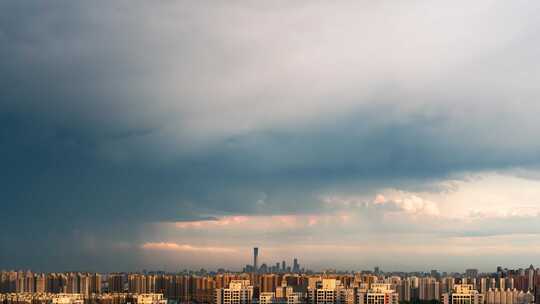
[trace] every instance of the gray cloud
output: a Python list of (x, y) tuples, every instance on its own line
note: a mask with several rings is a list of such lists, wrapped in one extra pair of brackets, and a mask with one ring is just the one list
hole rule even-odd
[[(318, 197), (325, 193), (362, 193), (373, 197), (380, 188), (429, 189), (437, 181), (466, 172), (538, 167), (540, 144), (534, 139), (540, 126), (536, 118), (539, 76), (536, 9), (521, 2), (460, 4), (438, 7), (426, 2), (404, 3), (318, 3), (234, 4), (223, 2), (95, 2), (91, 3), (8, 1), (0, 3), (0, 129), (3, 211), (0, 218), (8, 226), (0, 241), (31, 249), (36, 231), (45, 231), (49, 237), (35, 244), (54, 258), (49, 267), (77, 268), (84, 260), (74, 256), (90, 257), (103, 268), (113, 264), (107, 252), (117, 244), (137, 244), (148, 237), (146, 222), (193, 220), (232, 214), (294, 214), (327, 212)], [(0, 253), (6, 267), (28, 264), (45, 268), (43, 261), (30, 254), (25, 256), (9, 251)], [(95, 247), (109, 250), (90, 250), (90, 245), (78, 253), (60, 245), (64, 234), (71, 240), (97, 239)], [(136, 267), (140, 256), (133, 253), (120, 267)]]

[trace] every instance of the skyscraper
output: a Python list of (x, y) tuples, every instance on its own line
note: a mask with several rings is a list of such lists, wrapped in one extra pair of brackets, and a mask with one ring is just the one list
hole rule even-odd
[(253, 262), (254, 272), (257, 272), (258, 270), (258, 247), (254, 247), (253, 252)]
[(296, 258), (294, 258), (293, 263), (293, 272), (297, 273), (300, 272), (300, 267), (298, 261), (298, 259)]

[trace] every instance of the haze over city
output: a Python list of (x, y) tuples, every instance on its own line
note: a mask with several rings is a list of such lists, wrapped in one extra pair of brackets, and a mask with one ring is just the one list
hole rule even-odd
[(110, 272), (152, 270), (174, 271), (224, 268), (239, 272), (252, 261), (252, 247), (260, 247), (260, 261), (269, 265), (298, 258), (305, 269), (370, 270), (377, 266), (386, 271), (463, 271), (469, 267), (491, 273), (500, 265), (513, 269), (540, 265), (540, 60), (540, 3), (527, 1), (328, 1), (45, 1), (0, 0), (0, 269), (29, 269), (40, 272), (73, 271)]

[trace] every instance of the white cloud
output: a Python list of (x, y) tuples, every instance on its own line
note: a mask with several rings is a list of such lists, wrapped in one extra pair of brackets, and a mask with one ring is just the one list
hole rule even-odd
[(362, 209), (377, 208), (389, 212), (402, 212), (409, 215), (436, 216), (440, 214), (437, 204), (431, 201), (426, 200), (414, 193), (393, 189), (387, 189), (378, 194), (371, 200), (368, 199), (362, 196), (342, 196), (338, 195), (324, 196), (321, 199), (331, 208), (337, 208), (338, 211), (341, 208), (350, 208), (357, 209), (358, 212), (362, 212)]
[[(359, 194), (339, 194), (323, 195), (318, 198), (324, 203), (324, 209), (316, 213), (269, 215), (235, 215), (221, 217), (213, 221), (200, 221), (159, 224), (158, 231), (171, 240), (183, 240), (189, 243), (204, 242), (216, 244), (215, 248), (233, 246), (240, 254), (241, 259), (249, 259), (248, 249), (256, 244), (264, 248), (265, 261), (280, 260), (288, 256), (297, 256), (311, 267), (331, 267), (335, 261), (327, 260), (328, 255), (340, 260), (341, 265), (352, 267), (360, 265), (391, 265), (408, 269), (414, 266), (422, 267), (429, 263), (443, 267), (460, 267), (473, 264), (477, 267), (488, 268), (505, 261), (510, 264), (515, 262), (508, 258), (520, 255), (529, 257), (540, 252), (540, 247), (532, 245), (540, 240), (540, 222), (534, 204), (522, 204), (522, 200), (529, 201), (539, 193), (538, 181), (516, 176), (509, 172), (498, 173), (487, 172), (482, 174), (444, 181), (428, 187), (433, 191), (416, 192), (393, 189), (380, 189), (375, 196), (363, 196)], [(215, 250), (186, 247), (177, 241), (169, 243), (149, 243), (146, 247), (197, 254), (198, 258)], [(496, 204), (484, 206), (483, 210), (496, 210), (492, 213), (474, 212), (476, 205), (467, 199), (476, 199), (498, 197)], [(403, 264), (395, 262), (395, 256), (404, 256)]]
[(228, 253), (237, 251), (233, 248), (219, 247), (207, 247), (195, 246), (188, 244), (180, 244), (172, 242), (148, 242), (141, 245), (141, 248), (145, 250), (171, 251), (199, 252), (218, 253)]
[(444, 191), (432, 193), (420, 193), (419, 195), (431, 200), (437, 201), (442, 212), (448, 217), (458, 218), (479, 217), (497, 218), (514, 217), (536, 217), (540, 212), (540, 181), (535, 179), (531, 179), (515, 175), (512, 171), (502, 171), (498, 172), (493, 172), (477, 173), (471, 178), (453, 181), (452, 186), (448, 191)]
[(391, 204), (396, 206), (400, 210), (406, 213), (415, 215), (432, 216), (438, 216), (440, 213), (437, 204), (431, 201), (426, 200), (419, 196), (414, 194), (396, 190), (389, 190), (384, 194), (378, 194), (373, 202), (376, 204), (381, 205)]

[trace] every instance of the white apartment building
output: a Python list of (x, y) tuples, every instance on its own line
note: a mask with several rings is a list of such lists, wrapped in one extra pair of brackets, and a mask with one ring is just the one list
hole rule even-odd
[(484, 304), (484, 296), (476, 290), (472, 284), (455, 284), (453, 290), (449, 293), (444, 293), (441, 298), (442, 304)]
[(334, 279), (322, 279), (322, 286), (314, 291), (314, 298), (312, 304), (354, 304), (354, 290), (349, 288), (345, 288), (341, 282), (341, 281)]
[(504, 290), (498, 289), (490, 289), (486, 292), (485, 299), (485, 304), (529, 304), (534, 303), (534, 295), (529, 292), (518, 291), (517, 289), (508, 289)]
[(249, 280), (232, 280), (229, 284), (229, 288), (223, 288), (215, 290), (214, 301), (215, 304), (251, 304), (253, 295), (253, 287), (251, 285)]
[(278, 295), (278, 292), (274, 293), (275, 292), (264, 292), (260, 293), (259, 298), (259, 304), (305, 304), (305, 295), (301, 292), (293, 292), (292, 288), (286, 288), (287, 292), (280, 292)]
[(364, 291), (359, 291), (356, 296), (357, 298), (356, 304), (399, 304), (399, 296), (398, 292), (392, 288), (392, 284), (384, 283), (373, 283), (368, 290)]

